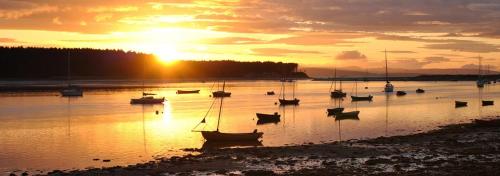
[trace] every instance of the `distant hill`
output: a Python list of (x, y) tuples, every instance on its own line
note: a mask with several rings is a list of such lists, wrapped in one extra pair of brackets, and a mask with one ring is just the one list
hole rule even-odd
[[(476, 69), (417, 69), (411, 70), (413, 69), (409, 69), (389, 68), (389, 77), (413, 77), (421, 75), (473, 75), (477, 74), (478, 70)], [(337, 77), (381, 77), (385, 76), (385, 69), (383, 68), (370, 69), (364, 70), (344, 68), (337, 68)], [(333, 69), (312, 67), (300, 68), (305, 72), (311, 77), (318, 78), (325, 78), (333, 76)], [(490, 71), (490, 74), (500, 74), (500, 72), (494, 71)]]

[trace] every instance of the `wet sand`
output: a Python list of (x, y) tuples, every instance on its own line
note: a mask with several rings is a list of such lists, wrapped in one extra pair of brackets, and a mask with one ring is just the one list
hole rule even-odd
[(219, 149), (184, 149), (192, 153), (182, 157), (159, 158), (155, 161), (122, 167), (66, 171), (53, 171), (46, 174), (51, 175), (187, 175), (208, 175), (212, 174), (223, 175), (500, 175), (500, 115), (486, 120), (477, 120), (471, 123), (450, 125), (428, 132), (404, 136), (382, 137), (366, 140), (354, 140), (321, 144), (312, 144), (296, 146), (270, 147), (231, 148)]

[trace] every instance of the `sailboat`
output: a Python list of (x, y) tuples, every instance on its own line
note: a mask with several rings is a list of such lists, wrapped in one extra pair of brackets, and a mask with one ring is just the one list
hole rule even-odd
[(143, 59), (143, 66), (142, 91), (142, 97), (140, 98), (133, 98), (130, 100), (130, 104), (160, 104), (164, 102), (165, 101), (165, 97), (157, 98), (154, 97), (155, 94), (145, 92), (144, 80), (145, 70), (145, 62)]
[(68, 50), (67, 67), (67, 80), (68, 84), (67, 87), (63, 88), (60, 92), (63, 97), (82, 96), (83, 96), (83, 89), (80, 87), (75, 85), (71, 85), (71, 66), (70, 53)]
[(333, 108), (328, 108), (327, 110), (328, 116), (336, 115), (343, 112), (345, 110), (343, 109), (345, 108), (341, 107), (341, 103), (342, 99), (336, 99), (335, 100), (335, 101), (339, 100), (337, 101), (339, 102), (337, 107)]
[[(220, 97), (220, 105), (218, 114), (217, 127), (215, 131), (196, 131), (192, 130), (195, 132), (201, 132), (202, 135), (204, 139), (208, 142), (218, 142), (239, 141), (256, 141), (263, 136), (263, 132), (257, 132), (257, 130), (252, 131), (254, 132), (246, 133), (234, 133), (220, 132), (219, 129), (221, 114), (222, 113), (223, 101), (224, 97)], [(197, 126), (202, 123), (206, 123), (205, 116), (203, 119)], [(225, 89), (225, 81), (223, 84), (222, 91), (226, 90)]]
[(299, 99), (295, 98), (295, 81), (292, 82), (293, 86), (293, 99), (286, 99), (285, 96), (285, 91), (286, 93), (285, 89), (286, 85), (285, 87), (285, 82), (282, 82), (282, 98), (279, 99), (280, 105), (298, 105), (300, 101)]
[[(220, 97), (229, 97), (231, 96), (231, 92), (226, 92), (223, 90), (217, 90), (219, 91), (212, 92), (212, 96), (215, 98)], [(219, 88), (219, 84), (218, 82), (218, 86)], [(225, 85), (225, 82), (224, 83)]]
[(482, 76), (481, 65), (482, 64), (481, 61), (482, 58), (479, 56), (478, 57), (479, 64), (478, 67), (478, 80), (476, 82), (477, 87), (480, 88), (484, 87), (484, 85), (486, 82), (483, 78)]
[(385, 75), (386, 83), (384, 88), (384, 92), (389, 93), (389, 92), (393, 92), (394, 91), (394, 87), (390, 82), (388, 78), (388, 67), (387, 54), (387, 50), (385, 50)]
[[(332, 83), (334, 86), (334, 91), (329, 92), (332, 93), (329, 95), (333, 98), (341, 98), (346, 97), (346, 93), (342, 91), (342, 83), (340, 80), (340, 89), (337, 89), (336, 80), (336, 68), (335, 66), (334, 73), (334, 81), (333, 79)], [(330, 89), (331, 91), (331, 88)]]
[(357, 91), (357, 82), (355, 79), (355, 93), (354, 97), (352, 94), (351, 97), (352, 101), (372, 101), (373, 96), (372, 95), (364, 96), (358, 96)]

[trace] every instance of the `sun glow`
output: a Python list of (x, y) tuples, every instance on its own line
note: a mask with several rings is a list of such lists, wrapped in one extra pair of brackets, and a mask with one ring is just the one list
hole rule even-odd
[(170, 63), (174, 62), (174, 61), (179, 59), (180, 54), (174, 49), (170, 48), (161, 48), (151, 52), (159, 59), (159, 60), (165, 63)]

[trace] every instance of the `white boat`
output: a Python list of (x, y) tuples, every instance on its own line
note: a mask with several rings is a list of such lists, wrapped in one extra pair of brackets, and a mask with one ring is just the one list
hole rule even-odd
[[(263, 136), (263, 132), (257, 132), (257, 130), (252, 131), (254, 132), (242, 133), (238, 133), (220, 132), (219, 127), (224, 97), (220, 97), (220, 104), (217, 123), (217, 127), (215, 131), (206, 131), (204, 130), (200, 131), (196, 131), (192, 130), (195, 132), (201, 132), (202, 135), (204, 139), (208, 142), (220, 142), (241, 141), (256, 141)], [(202, 121), (194, 128), (196, 128), (199, 124), (206, 123), (205, 116)], [(222, 91), (225, 91), (225, 81), (223, 84)]]
[(387, 54), (387, 50), (385, 50), (385, 73), (386, 83), (384, 88), (384, 92), (389, 93), (394, 91), (394, 85), (392, 84), (391, 83), (388, 78), (388, 67)]
[(83, 96), (83, 89), (80, 87), (75, 85), (71, 85), (71, 65), (70, 54), (68, 51), (67, 66), (67, 80), (68, 84), (67, 87), (63, 88), (60, 92), (63, 97), (72, 97)]

